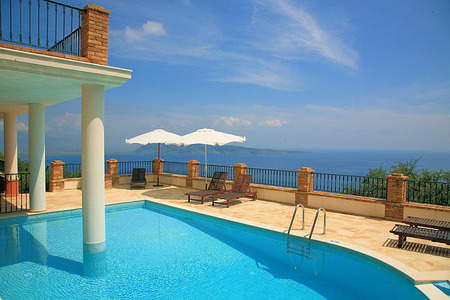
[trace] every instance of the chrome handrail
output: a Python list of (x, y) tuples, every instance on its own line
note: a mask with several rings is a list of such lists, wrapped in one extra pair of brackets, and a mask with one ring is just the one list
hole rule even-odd
[(305, 230), (305, 208), (303, 204), (299, 203), (296, 207), (295, 209), (292, 217), (291, 220), (287, 234), (287, 242), (289, 245), (290, 234), (294, 221), (297, 211), (298, 207), (301, 206), (302, 208), (302, 229), (300, 230)]
[(317, 210), (316, 214), (311, 231), (309, 236), (309, 240), (311, 240), (315, 227), (318, 216), (321, 210), (323, 210), (324, 214), (324, 230), (322, 234), (325, 235), (326, 235), (326, 209), (323, 207), (321, 207)]

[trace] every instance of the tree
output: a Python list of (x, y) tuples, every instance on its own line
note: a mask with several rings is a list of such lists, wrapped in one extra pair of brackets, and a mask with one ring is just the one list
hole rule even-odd
[[(422, 169), (421, 174), (416, 170), (421, 157), (413, 158), (405, 162), (396, 162), (392, 165), (390, 173), (399, 173), (408, 176), (408, 191), (407, 200), (413, 202), (418, 202), (442, 205), (450, 205), (450, 171), (438, 170), (440, 171), (431, 171), (427, 169)], [(343, 187), (343, 193), (348, 194), (380, 198), (385, 198), (387, 189), (387, 180), (385, 180), (389, 172), (381, 167), (374, 169), (369, 169), (369, 173), (359, 184), (351, 186), (347, 185)]]
[[(21, 173), (28, 173), (29, 171), (29, 164), (28, 162), (24, 162), (22, 159), (18, 158), (18, 172)], [(0, 161), (1, 159), (4, 163), (4, 153), (0, 152)], [(3, 166), (3, 172), (4, 170), (4, 164)]]

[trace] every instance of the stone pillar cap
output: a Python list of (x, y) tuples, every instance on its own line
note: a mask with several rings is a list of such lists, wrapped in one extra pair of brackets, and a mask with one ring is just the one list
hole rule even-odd
[(108, 16), (111, 12), (111, 11), (106, 9), (101, 6), (100, 6), (93, 4), (89, 4), (87, 5), (82, 9), (85, 10), (93, 10), (98, 11), (102, 13), (108, 14)]
[(249, 167), (244, 163), (238, 163), (234, 166), (243, 167)]

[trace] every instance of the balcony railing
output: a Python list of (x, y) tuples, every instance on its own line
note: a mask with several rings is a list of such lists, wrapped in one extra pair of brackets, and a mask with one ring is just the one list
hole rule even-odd
[(386, 199), (387, 197), (387, 178), (380, 178), (361, 176), (342, 175), (336, 174), (314, 173), (314, 191), (318, 191), (344, 194)]
[(268, 185), (291, 188), (297, 188), (297, 172), (295, 171), (280, 170), (270, 169), (248, 168), (247, 174), (253, 175), (252, 179), (252, 183)]
[(23, 45), (76, 56), (81, 56), (81, 9), (48, 0), (0, 0), (0, 40), (9, 43)]
[(163, 167), (163, 172), (166, 173), (182, 175), (187, 175), (187, 163), (177, 162), (173, 162), (165, 161)]
[[(228, 173), (227, 180), (231, 180), (230, 181), (234, 180), (233, 175), (234, 175), (233, 168), (232, 166), (208, 165), (210, 164), (207, 165), (208, 178), (212, 178), (214, 173), (214, 172), (218, 171), (219, 172), (226, 172)], [(199, 167), (199, 177), (205, 177), (205, 166), (204, 164), (200, 164)]]
[(438, 205), (450, 206), (450, 184), (443, 182), (431, 182), (427, 181), (407, 180), (407, 202), (413, 202)]
[(65, 164), (63, 168), (63, 177), (66, 178), (80, 178), (81, 176), (82, 166), (81, 168), (81, 163), (77, 163), (79, 164)]
[(132, 174), (133, 168), (144, 168), (146, 169), (146, 173), (152, 173), (152, 161), (134, 161), (130, 162), (118, 162), (118, 174), (121, 175), (127, 175)]
[(0, 213), (8, 213), (21, 211), (25, 211), (29, 209), (29, 199), (28, 195), (29, 191), (29, 173), (17, 173), (13, 174), (2, 174), (0, 177)]
[[(374, 177), (319, 173), (313, 172), (313, 191), (350, 195), (383, 199), (387, 199), (388, 179)], [(450, 183), (444, 182), (434, 182), (407, 180), (407, 201), (446, 206), (450, 206)], [(252, 183), (258, 184), (296, 189), (298, 180), (299, 180), (297, 171), (251, 168), (247, 168), (247, 174), (253, 175)], [(145, 168), (147, 173), (152, 173), (153, 161), (135, 161), (133, 162), (118, 162), (118, 175), (132, 174), (133, 168)], [(163, 164), (163, 173), (167, 174), (188, 175), (188, 163), (178, 162), (171, 162), (165, 161)], [(228, 180), (234, 180), (234, 166), (208, 165), (208, 177), (211, 178), (215, 171), (228, 172)], [(64, 178), (77, 177), (81, 177), (81, 164), (66, 164), (64, 167)], [(199, 178), (205, 177), (204, 164), (199, 164)], [(49, 178), (49, 169), (47, 168), (46, 173)]]

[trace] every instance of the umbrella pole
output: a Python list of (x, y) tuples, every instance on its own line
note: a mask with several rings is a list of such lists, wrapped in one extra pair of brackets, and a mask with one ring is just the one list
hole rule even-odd
[(207, 188), (207, 146), (205, 143), (205, 191)]
[[(156, 187), (161, 187), (164, 185), (160, 185), (160, 178), (159, 171), (158, 169), (157, 180), (157, 184), (152, 186)], [(160, 160), (160, 143), (158, 143), (158, 160)], [(160, 161), (159, 162), (160, 164)]]

